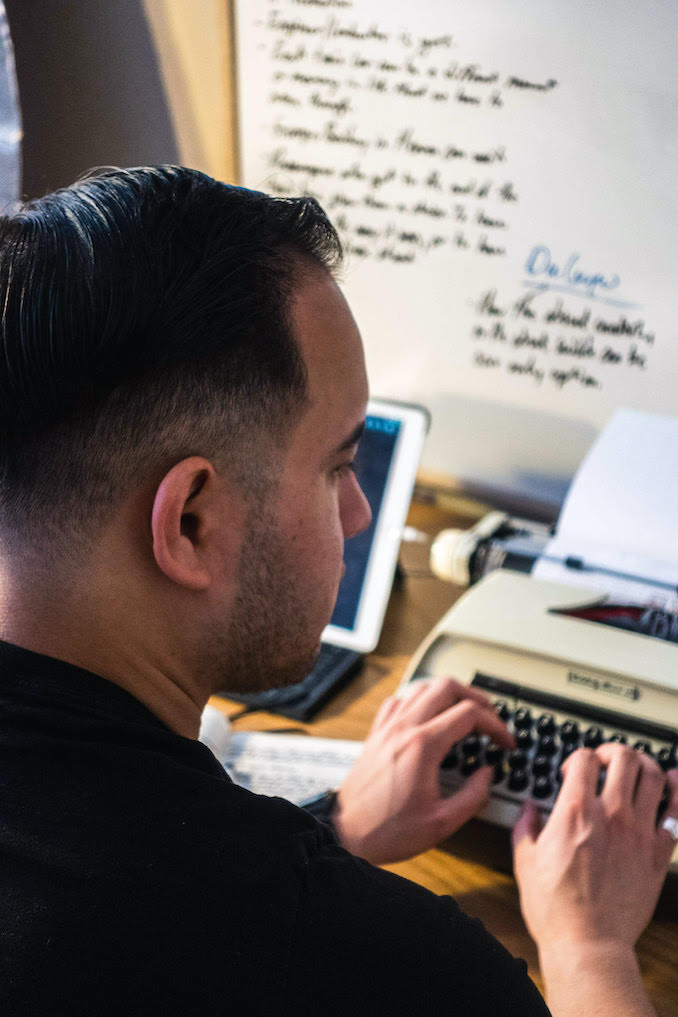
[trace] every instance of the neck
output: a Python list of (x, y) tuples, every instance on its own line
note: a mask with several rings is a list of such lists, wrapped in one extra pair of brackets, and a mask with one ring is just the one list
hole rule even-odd
[(132, 604), (126, 603), (124, 612), (114, 610), (114, 604), (107, 602), (105, 612), (98, 612), (90, 597), (85, 605), (74, 596), (51, 594), (43, 588), (40, 592), (10, 592), (5, 584), (0, 597), (0, 638), (23, 648), (61, 660), (96, 674), (123, 688), (143, 704), (167, 727), (186, 738), (198, 738), (202, 710), (210, 693), (190, 677), (190, 668), (169, 633), (164, 635), (150, 630), (148, 611), (134, 611)]

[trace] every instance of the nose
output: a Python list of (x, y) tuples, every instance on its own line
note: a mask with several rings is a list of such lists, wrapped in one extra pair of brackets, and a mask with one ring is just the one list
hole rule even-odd
[(346, 479), (346, 484), (342, 492), (340, 511), (344, 539), (349, 539), (364, 531), (370, 524), (372, 517), (371, 509), (368, 501), (362, 490), (355, 474), (351, 473)]

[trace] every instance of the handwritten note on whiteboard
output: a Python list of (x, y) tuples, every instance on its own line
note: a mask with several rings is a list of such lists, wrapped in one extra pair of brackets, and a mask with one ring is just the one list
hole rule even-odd
[(674, 267), (678, 259), (678, 70), (674, 55), (678, 41), (678, 5), (662, 0), (648, 7), (625, 0), (572, 0), (567, 5), (550, 0), (428, 0), (419, 4), (368, 0), (237, 0), (236, 14), (243, 183), (281, 194), (316, 195), (339, 228), (348, 256), (343, 283), (364, 337), (373, 392), (424, 402), (434, 415), (423, 466), (433, 473), (556, 502), (597, 432), (618, 405), (674, 414), (678, 359)]

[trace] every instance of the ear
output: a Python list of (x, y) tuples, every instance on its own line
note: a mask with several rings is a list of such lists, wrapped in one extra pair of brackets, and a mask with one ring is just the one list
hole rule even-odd
[(224, 536), (223, 519), (223, 499), (219, 479), (212, 464), (204, 457), (190, 457), (179, 462), (164, 476), (156, 491), (152, 510), (151, 523), (154, 559), (159, 568), (172, 582), (194, 591), (206, 590), (213, 582), (214, 550), (223, 552), (223, 540), (219, 540), (219, 547), (212, 546), (216, 534)]

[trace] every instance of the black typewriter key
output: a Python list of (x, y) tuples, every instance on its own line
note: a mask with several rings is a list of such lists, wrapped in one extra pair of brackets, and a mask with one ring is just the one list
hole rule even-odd
[(489, 765), (495, 765), (503, 761), (504, 755), (504, 750), (499, 746), (491, 743), (486, 746), (484, 757), (485, 763)]
[(540, 736), (553, 735), (555, 731), (555, 718), (550, 714), (542, 714), (537, 721), (537, 731)]
[(445, 769), (453, 769), (458, 764), (458, 756), (457, 747), (453, 746), (444, 758), (440, 766)]
[(527, 761), (527, 757), (525, 752), (519, 749), (514, 749), (509, 753), (508, 762), (511, 770), (516, 770), (525, 768)]
[(625, 744), (627, 741), (626, 736), (618, 732), (617, 732), (610, 736), (611, 737), (607, 740), (612, 743)]
[(552, 767), (552, 761), (548, 756), (542, 755), (537, 755), (534, 759), (532, 765), (532, 773), (536, 776), (541, 776), (550, 774)]
[(492, 783), (497, 784), (501, 782), (506, 775), (506, 770), (504, 762), (500, 760), (494, 767), (493, 772)]
[(461, 742), (461, 749), (462, 753), (465, 758), (477, 756), (480, 750), (480, 737), (476, 734), (470, 734)]
[(540, 775), (535, 778), (532, 790), (533, 798), (542, 799), (549, 797), (553, 791), (553, 785), (549, 777), (545, 775)]
[(593, 726), (588, 728), (584, 735), (583, 742), (584, 746), (591, 748), (596, 748), (602, 744), (604, 740), (604, 735), (602, 729), (596, 726)]
[(577, 742), (565, 742), (562, 746), (560, 751), (559, 760), (561, 765), (578, 747)]
[(656, 759), (662, 769), (666, 771), (676, 766), (676, 760), (673, 748), (665, 747), (658, 752)]
[(509, 706), (505, 701), (501, 700), (494, 701), (494, 707), (499, 718), (505, 723), (510, 719), (511, 713)]
[(560, 734), (561, 740), (563, 743), (574, 744), (579, 744), (579, 729), (577, 723), (573, 721), (566, 721), (561, 725)]
[(650, 756), (653, 756), (652, 748), (649, 742), (643, 740), (635, 741), (633, 748), (638, 751)]
[(480, 758), (477, 756), (468, 756), (463, 761), (460, 767), (460, 771), (463, 776), (468, 776), (477, 770), (481, 764)]
[(529, 780), (528, 774), (526, 770), (522, 768), (511, 769), (508, 779), (508, 787), (514, 791), (523, 791), (528, 786)]
[(557, 747), (555, 739), (553, 735), (547, 734), (542, 737), (539, 742), (537, 748), (537, 755), (552, 756), (556, 753)]
[(521, 728), (516, 731), (515, 738), (517, 748), (525, 750), (529, 749), (533, 742), (532, 734), (530, 728)]
[(657, 824), (661, 821), (669, 802), (669, 794), (668, 789), (666, 786), (663, 791), (661, 799), (658, 807), (657, 818)]
[(520, 708), (516, 710), (513, 720), (514, 727), (517, 731), (519, 730), (530, 729), (532, 725), (532, 717), (528, 708)]

